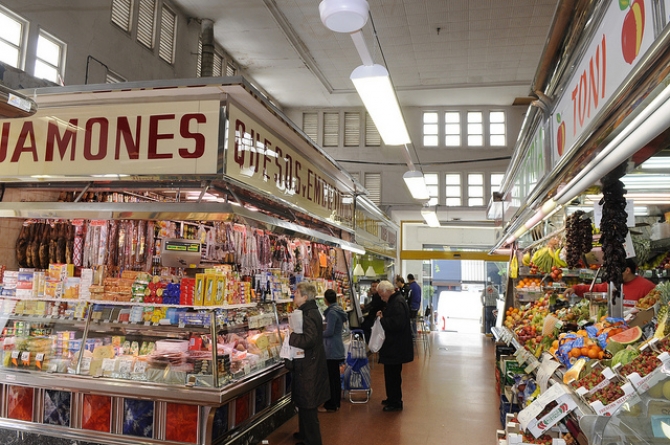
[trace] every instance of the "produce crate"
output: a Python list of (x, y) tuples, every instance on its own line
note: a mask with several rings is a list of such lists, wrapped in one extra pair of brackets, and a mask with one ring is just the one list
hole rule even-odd
[(537, 438), (547, 433), (549, 429), (570, 413), (573, 410), (578, 406), (570, 393), (567, 386), (560, 384), (554, 384), (533, 401), (532, 403), (521, 411), (518, 416), (519, 421), (522, 427), (527, 430)]
[(667, 377), (662, 368), (669, 365), (670, 361), (670, 354), (663, 352), (658, 357), (661, 363), (662, 364), (648, 374), (643, 376), (636, 372), (629, 374), (626, 377), (632, 384), (635, 389), (641, 394), (650, 391), (648, 390), (660, 382), (666, 379)]
[(507, 421), (507, 414), (517, 413), (519, 410), (519, 406), (517, 403), (513, 403), (509, 400), (505, 394), (502, 394), (500, 401), (500, 418), (502, 427), (506, 427), (508, 422)]

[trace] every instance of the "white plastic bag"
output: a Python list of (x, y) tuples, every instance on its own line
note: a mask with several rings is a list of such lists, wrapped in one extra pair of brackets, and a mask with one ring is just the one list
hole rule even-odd
[(286, 359), (290, 360), (304, 358), (305, 354), (303, 349), (289, 345), (289, 341), (290, 333), (286, 332), (284, 335), (284, 340), (280, 352), (280, 357)]
[(371, 352), (375, 353), (379, 351), (384, 343), (385, 337), (385, 333), (380, 321), (380, 318), (376, 318), (375, 322), (372, 328), (371, 333), (369, 344), (369, 348)]

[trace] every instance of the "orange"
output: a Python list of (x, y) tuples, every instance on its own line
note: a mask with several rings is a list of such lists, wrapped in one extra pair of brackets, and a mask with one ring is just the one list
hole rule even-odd
[(571, 349), (568, 355), (570, 356), (568, 357), (574, 357), (576, 358), (580, 356), (581, 355), (581, 351), (580, 348), (576, 347), (575, 347)]
[(597, 348), (590, 348), (588, 352), (588, 357), (592, 359), (597, 359), (600, 351), (599, 352)]
[(590, 348), (586, 347), (582, 347), (580, 352), (582, 356), (587, 356), (588, 358)]
[(603, 359), (604, 355), (604, 351), (600, 350), (598, 353), (598, 359)]

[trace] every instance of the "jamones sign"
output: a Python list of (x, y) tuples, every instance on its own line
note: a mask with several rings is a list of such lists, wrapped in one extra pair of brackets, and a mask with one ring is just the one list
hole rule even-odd
[(52, 108), (41, 110), (30, 118), (4, 121), (0, 126), (0, 177), (34, 177), (100, 175), (215, 175), (218, 170), (217, 161), (220, 101), (187, 101), (154, 103)]

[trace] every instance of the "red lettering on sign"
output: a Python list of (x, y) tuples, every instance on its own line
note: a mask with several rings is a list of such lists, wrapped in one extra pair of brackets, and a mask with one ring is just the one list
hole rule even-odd
[(0, 162), (4, 162), (7, 156), (7, 149), (9, 136), (10, 124), (9, 122), (4, 122), (2, 126), (2, 135), (0, 141)]
[(301, 169), (302, 165), (301, 164), (297, 159), (294, 164), (295, 164), (295, 176), (294, 185), (296, 193), (300, 193), (302, 182), (300, 174)]
[(585, 119), (591, 117), (592, 108), (595, 115), (600, 104), (600, 99), (604, 99), (606, 95), (606, 74), (607, 70), (606, 55), (606, 38), (604, 34), (602, 40), (589, 60), (588, 68), (581, 73), (578, 81), (571, 93), (571, 97), (573, 104), (573, 137), (584, 125)]
[(274, 178), (276, 185), (280, 190), (282, 189), (281, 184), (284, 181), (282, 172), (283, 172), (282, 166), (280, 161), (282, 160), (282, 155), (283, 153), (280, 147), (275, 147), (276, 156), (275, 159), (275, 166), (277, 167), (278, 173), (275, 174), (275, 178)]
[(200, 133), (190, 131), (190, 121), (194, 120), (200, 124), (206, 123), (206, 116), (201, 113), (194, 113), (190, 114), (185, 114), (180, 121), (180, 135), (186, 139), (193, 139), (195, 143), (193, 151), (190, 151), (186, 148), (179, 148), (179, 155), (185, 159), (196, 159), (202, 157), (205, 151), (205, 136)]
[(70, 161), (74, 161), (75, 159), (76, 142), (78, 119), (70, 119), (68, 126), (65, 129), (64, 133), (61, 138), (58, 124), (53, 121), (48, 121), (46, 146), (45, 161), (49, 162), (53, 161), (54, 148), (54, 144), (57, 144), (61, 160), (64, 160), (69, 145), (71, 146)]
[[(101, 160), (105, 158), (107, 154), (107, 150), (109, 129), (109, 123), (107, 119), (102, 117), (88, 119), (86, 123), (86, 128), (84, 148), (84, 158), (87, 160)], [(98, 148), (97, 154), (93, 154), (93, 146), (92, 142), (94, 126), (99, 126), (97, 149)]]
[[(38, 161), (36, 142), (34, 131), (33, 122), (31, 121), (26, 121), (23, 125), (14, 150), (11, 160), (12, 163), (18, 162), (22, 153), (27, 152), (32, 153), (34, 162)], [(30, 139), (29, 145), (25, 145), (28, 139)]]
[(175, 118), (175, 114), (162, 115), (150, 116), (148, 147), (148, 159), (170, 159), (174, 156), (170, 153), (158, 153), (158, 141), (166, 139), (174, 139), (174, 133), (159, 133), (158, 127), (161, 120), (170, 120)]
[(238, 119), (237, 119), (235, 123), (235, 134), (234, 155), (234, 159), (236, 163), (240, 166), (240, 170), (244, 168), (245, 158), (245, 143), (246, 129), (244, 123)]
[(269, 180), (269, 176), (267, 170), (267, 165), (271, 160), (271, 158), (269, 154), (270, 150), (271, 145), (272, 146), (271, 142), (267, 139), (265, 139), (264, 142), (264, 150), (263, 171), (263, 180), (267, 182)]
[(139, 143), (141, 135), (141, 116), (137, 117), (136, 121), (135, 138), (132, 135), (128, 118), (121, 115), (117, 120), (117, 122), (115, 156), (115, 160), (119, 160), (120, 156), (121, 140), (123, 140), (129, 159), (139, 159)]

